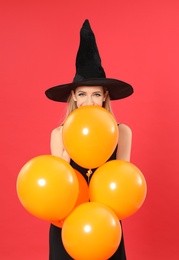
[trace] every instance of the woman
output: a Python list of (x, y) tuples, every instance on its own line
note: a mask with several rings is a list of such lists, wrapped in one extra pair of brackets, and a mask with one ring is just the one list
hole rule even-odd
[[(110, 99), (115, 100), (127, 97), (133, 93), (132, 87), (128, 84), (119, 80), (106, 78), (104, 70), (101, 65), (101, 61), (96, 44), (95, 38), (87, 19), (82, 26), (80, 37), (80, 44), (76, 61), (76, 74), (72, 83), (56, 86), (47, 90), (46, 93), (47, 97), (54, 101), (63, 102), (68, 102), (68, 107), (67, 116), (75, 109), (81, 107), (81, 106), (94, 105), (100, 106), (105, 108), (112, 113), (110, 103)], [(109, 160), (118, 159), (130, 161), (130, 157), (132, 137), (131, 129), (126, 124), (118, 124), (119, 136), (117, 147), (109, 159)], [(72, 160), (71, 160), (64, 147), (62, 139), (62, 132), (63, 124), (53, 130), (51, 136), (51, 151), (52, 155), (58, 156), (70, 163), (73, 168), (77, 170), (88, 180), (86, 174), (88, 169), (85, 169), (78, 165)], [(61, 229), (51, 224), (50, 231), (50, 253), (49, 260), (65, 260), (72, 259), (64, 249), (61, 238)], [(115, 260), (125, 260), (126, 258), (123, 236), (119, 247), (115, 253), (110, 259)], [(91, 170), (94, 174), (95, 169)]]

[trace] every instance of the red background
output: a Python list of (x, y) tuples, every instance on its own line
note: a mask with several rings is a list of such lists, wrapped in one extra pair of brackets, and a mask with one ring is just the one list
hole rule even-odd
[(178, 200), (179, 196), (178, 157), (179, 131), (178, 108), (179, 81), (178, 77), (179, 45), (179, 4), (177, 0), (151, 1), (130, 0), (122, 1), (117, 0), (107, 1), (99, 0), (75, 1), (39, 0), (33, 1), (13, 0), (6, 0), (0, 2), (0, 89), (1, 123), (0, 132), (1, 157), (0, 204), (1, 208), (0, 223), (1, 240), (0, 247), (0, 258), (4, 260), (16, 259), (31, 260), (48, 259), (48, 223), (32, 216), (21, 206), (16, 193), (16, 181), (18, 173), (23, 165), (33, 157), (43, 154), (49, 154), (49, 139), (51, 130), (59, 124), (65, 111), (65, 105), (47, 100), (44, 93), (47, 88), (57, 84), (71, 82), (75, 72), (75, 58), (79, 42), (79, 31), (84, 20), (88, 18), (96, 36), (101, 57), (107, 76), (117, 78), (131, 83), (135, 90), (135, 94), (127, 99), (112, 103), (117, 120), (127, 124), (133, 129), (133, 137), (132, 162), (144, 173), (148, 186), (148, 192), (146, 200), (141, 209), (123, 222), (128, 260), (175, 260), (179, 259), (178, 235), (179, 231), (178, 221), (179, 217)]

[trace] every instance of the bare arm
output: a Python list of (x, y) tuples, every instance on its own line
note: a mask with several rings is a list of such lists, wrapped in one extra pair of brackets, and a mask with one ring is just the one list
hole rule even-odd
[(70, 158), (65, 149), (64, 148), (63, 142), (62, 139), (62, 126), (60, 126), (56, 128), (52, 131), (51, 136), (50, 144), (51, 152), (52, 155), (57, 156), (67, 161), (68, 162), (70, 162)]
[(132, 132), (130, 128), (126, 125), (125, 124), (121, 124), (118, 126), (119, 132), (118, 147), (117, 152), (116, 159), (128, 161), (130, 161), (131, 150), (132, 140)]

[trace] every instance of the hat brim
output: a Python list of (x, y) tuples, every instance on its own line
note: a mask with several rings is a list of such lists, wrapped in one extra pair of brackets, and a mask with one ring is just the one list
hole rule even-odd
[(108, 78), (93, 78), (89, 79), (86, 79), (81, 81), (55, 86), (46, 90), (45, 93), (48, 98), (54, 101), (61, 102), (67, 102), (69, 96), (72, 90), (80, 86), (102, 86), (106, 88), (107, 88), (111, 100), (116, 100), (125, 98), (129, 96), (133, 93), (133, 89), (131, 85), (125, 82), (116, 79)]

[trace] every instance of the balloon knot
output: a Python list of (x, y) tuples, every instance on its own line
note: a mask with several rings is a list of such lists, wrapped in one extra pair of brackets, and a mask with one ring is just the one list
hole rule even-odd
[(88, 178), (88, 182), (89, 184), (91, 174), (93, 173), (91, 169), (89, 169), (86, 174)]

